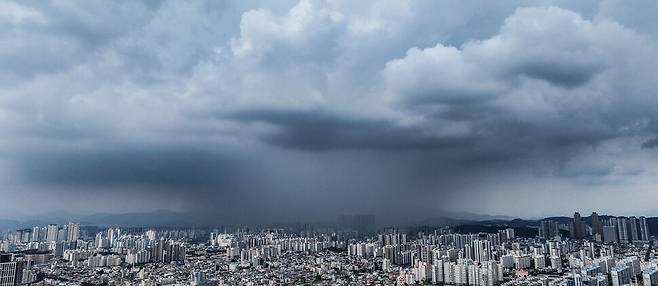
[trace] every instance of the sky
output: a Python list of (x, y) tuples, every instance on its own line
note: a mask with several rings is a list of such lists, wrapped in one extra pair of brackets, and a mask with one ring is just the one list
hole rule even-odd
[(75, 213), (172, 211), (205, 213), (209, 219), (225, 222), (287, 221), (331, 218), (338, 214), (371, 213), (384, 220), (411, 220), (429, 218), (454, 211), (530, 218), (592, 212), (634, 215), (658, 215), (658, 21), (656, 0), (552, 1), (142, 1), (0, 1), (0, 217), (13, 218), (60, 211)]

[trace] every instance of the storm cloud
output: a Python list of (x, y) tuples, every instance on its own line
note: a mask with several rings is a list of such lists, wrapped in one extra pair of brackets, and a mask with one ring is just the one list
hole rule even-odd
[[(0, 3), (0, 182), (5, 199), (0, 201), (0, 215), (34, 215), (36, 211), (68, 210), (116, 212), (164, 209), (207, 212), (220, 221), (292, 220), (302, 218), (325, 218), (344, 213), (374, 213), (391, 220), (421, 219), (452, 211), (521, 216), (556, 215), (574, 211), (635, 212), (655, 215), (658, 120), (658, 26), (651, 12), (658, 8), (654, 1), (498, 1), (494, 3), (475, 1), (239, 1), (51, 2), (25, 1)], [(615, 202), (620, 194), (642, 200), (632, 208)]]

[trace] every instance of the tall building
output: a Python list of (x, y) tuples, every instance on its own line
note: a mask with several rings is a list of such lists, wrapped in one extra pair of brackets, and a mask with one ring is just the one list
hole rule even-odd
[(584, 225), (583, 225), (581, 216), (579, 212), (575, 212), (574, 215), (571, 225), (570, 232), (571, 230), (571, 237), (577, 239), (581, 239), (585, 236), (583, 235), (584, 231)]
[(622, 242), (627, 242), (629, 241), (628, 230), (628, 219), (624, 217), (619, 217), (616, 220), (617, 222), (618, 239)]
[(0, 286), (14, 286), (21, 285), (22, 281), (23, 267), (23, 261), (11, 261), (11, 255), (0, 255)]
[(37, 227), (33, 227), (31, 236), (31, 240), (32, 242), (36, 242), (40, 241), (40, 227), (36, 226)]
[(595, 212), (594, 211), (591, 215), (592, 225), (592, 231), (593, 235), (599, 234), (602, 235), (602, 230), (603, 232), (602, 225), (602, 224), (597, 213)]
[(542, 220), (540, 226), (539, 232), (539, 236), (545, 239), (552, 239), (558, 236), (559, 236), (559, 231), (558, 222), (549, 220)]
[(48, 230), (47, 226), (43, 226), (45, 227), (40, 227), (39, 232), (39, 242), (46, 242), (47, 240), (47, 232)]
[(474, 252), (473, 259), (478, 262), (482, 262), (490, 260), (491, 255), (492, 251), (492, 246), (490, 241), (486, 240), (475, 240), (473, 243)]
[(603, 226), (603, 233), (602, 231), (603, 237), (603, 241), (606, 243), (616, 243), (618, 242), (617, 233), (617, 227), (614, 225), (607, 225)]
[(107, 231), (107, 239), (108, 237), (110, 247), (114, 247), (115, 246), (115, 242), (118, 241), (121, 236), (121, 229), (117, 228), (116, 229), (110, 228)]
[(57, 224), (49, 224), (47, 227), (47, 238), (46, 236), (47, 242), (57, 242), (58, 240), (58, 236), (59, 228)]
[(57, 242), (61, 242), (66, 241), (68, 233), (68, 230), (66, 225), (63, 226), (63, 227), (58, 230), (57, 238)]
[(649, 230), (647, 222), (646, 217), (642, 216), (639, 219), (639, 225), (640, 239), (645, 241), (648, 240), (649, 240)]
[(443, 283), (444, 283), (444, 279), (443, 268), (444, 264), (442, 260), (436, 260), (432, 266), (432, 283), (436, 284)]
[(551, 241), (549, 242), (548, 243), (549, 253), (550, 257), (560, 257), (561, 255), (561, 249), (558, 241)]
[(630, 232), (629, 238), (631, 241), (635, 241), (639, 239), (638, 226), (638, 221), (636, 217), (635, 216), (631, 216), (628, 220), (628, 228), (629, 234)]
[(67, 226), (67, 241), (76, 241), (79, 239), (80, 231), (80, 225), (77, 223), (69, 223)]
[(507, 228), (503, 231), (505, 231), (505, 235), (507, 240), (511, 240), (515, 238), (514, 228)]
[(612, 286), (618, 286), (627, 285), (631, 283), (631, 276), (630, 269), (628, 266), (624, 265), (620, 265), (615, 267), (610, 271), (612, 283)]

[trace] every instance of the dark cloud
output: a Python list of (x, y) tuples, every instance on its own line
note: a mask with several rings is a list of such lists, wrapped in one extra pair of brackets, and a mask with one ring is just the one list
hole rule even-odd
[(545, 80), (553, 84), (569, 88), (573, 88), (584, 84), (592, 78), (596, 73), (600, 72), (603, 68), (602, 64), (580, 65), (576, 65), (568, 63), (547, 61), (543, 62), (529, 63), (519, 67), (515, 72), (516, 73), (539, 79)]
[(658, 147), (658, 138), (654, 138), (646, 141), (642, 143), (641, 147), (644, 149), (652, 149), (656, 147)]
[(264, 135), (265, 140), (275, 145), (306, 150), (361, 149), (378, 149), (399, 150), (422, 149), (446, 149), (458, 147), (463, 148), (473, 143), (473, 139), (468, 136), (447, 136), (433, 135), (420, 129), (397, 126), (391, 120), (362, 118), (352, 115), (342, 115), (319, 110), (305, 111), (255, 110), (232, 113), (226, 118), (247, 122), (264, 122), (278, 127), (269, 134)]
[(182, 147), (168, 146), (163, 147), (145, 146), (118, 146), (95, 148), (67, 148), (59, 150), (46, 150), (21, 155), (15, 167), (19, 170), (20, 180), (27, 184), (35, 184), (44, 186), (69, 187), (84, 187), (92, 191), (97, 187), (141, 187), (156, 192), (169, 189), (179, 190), (190, 189), (205, 189), (211, 187), (216, 187), (229, 183), (231, 179), (237, 176), (235, 159), (226, 154), (190, 147)]
[[(322, 218), (342, 212), (371, 212), (399, 219), (413, 219), (453, 209), (518, 216), (567, 211), (590, 204), (592, 197), (607, 208), (625, 208), (605, 201), (621, 190), (642, 198), (655, 183), (655, 152), (657, 129), (655, 90), (658, 71), (655, 17), (649, 17), (653, 2), (639, 1), (630, 5), (617, 1), (499, 1), (492, 3), (453, 1), (376, 2), (293, 0), (289, 1), (184, 2), (170, 1), (130, 2), (6, 2), (0, 4), (0, 86), (0, 181), (9, 200), (0, 201), (0, 209), (16, 212), (41, 196), (56, 201), (53, 205), (39, 204), (39, 208), (123, 210), (166, 208), (207, 211), (208, 216), (232, 220)], [(116, 205), (124, 197), (134, 198), (133, 205)], [(513, 211), (507, 208), (510, 196), (519, 202)], [(649, 209), (656, 198), (647, 198), (641, 208)], [(545, 208), (535, 209), (537, 199), (548, 201)]]

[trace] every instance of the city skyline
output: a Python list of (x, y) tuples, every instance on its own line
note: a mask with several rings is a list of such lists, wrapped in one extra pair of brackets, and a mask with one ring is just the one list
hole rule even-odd
[(654, 1), (396, 1), (349, 1), (293, 0), (271, 1), (198, 1), (78, 1), (64, 2), (10, 1), (0, 3), (0, 150), (0, 219), (17, 219), (64, 212), (75, 215), (148, 213), (159, 210), (195, 214), (204, 219), (229, 223), (264, 223), (306, 220), (318, 221), (344, 214), (374, 214), (382, 221), (415, 221), (462, 213), (529, 218), (589, 213), (658, 216), (658, 82), (658, 2)]
[(333, 226), (316, 226), (301, 224), (271, 228), (233, 227), (109, 227), (83, 226), (79, 223), (55, 224), (0, 232), (0, 286), (35, 285), (112, 285), (135, 284), (143, 286), (160, 285), (329, 285), (400, 285), (521, 286), (547, 285), (552, 286), (617, 286), (630, 285), (653, 286), (658, 284), (658, 260), (654, 247), (656, 229), (652, 232), (646, 217), (613, 217), (592, 213), (589, 220), (576, 211), (571, 218), (545, 219), (537, 226), (508, 225), (505, 221), (480, 225), (429, 226), (408, 228), (376, 227), (374, 215), (340, 216)]
[[(445, 213), (441, 216), (422, 218), (415, 220), (392, 220), (387, 217), (380, 217), (376, 215), (363, 213), (341, 214), (334, 217), (325, 217), (321, 219), (307, 218), (299, 218), (295, 220), (270, 220), (264, 219), (257, 222), (249, 221), (228, 221), (224, 219), (208, 218), (203, 217), (208, 213), (182, 213), (163, 210), (153, 212), (133, 213), (77, 215), (69, 213), (53, 213), (36, 217), (24, 217), (17, 219), (0, 219), (0, 232), (13, 230), (30, 229), (41, 224), (56, 225), (60, 224), (64, 226), (65, 234), (67, 226), (76, 225), (75, 234), (62, 235), (63, 237), (78, 236), (80, 226), (97, 228), (116, 227), (141, 228), (209, 228), (213, 227), (267, 229), (285, 228), (303, 225), (315, 228), (332, 227), (376, 230), (390, 228), (409, 228), (469, 226), (481, 226), (486, 225), (501, 226), (520, 226), (535, 229), (539, 237), (548, 238), (545, 234), (556, 234), (558, 227), (569, 234), (572, 238), (581, 238), (586, 235), (603, 234), (605, 226), (610, 226), (610, 221), (614, 221), (613, 227), (619, 219), (635, 227), (629, 228), (627, 232), (646, 233), (645, 238), (648, 236), (647, 227), (652, 224), (653, 229), (658, 229), (658, 216), (649, 216), (633, 214), (617, 214), (601, 213), (594, 211), (590, 214), (581, 215), (580, 210), (568, 215), (562, 215), (532, 218), (496, 216), (468, 213)], [(56, 231), (47, 236), (57, 236)], [(72, 221), (78, 222), (73, 225)]]

